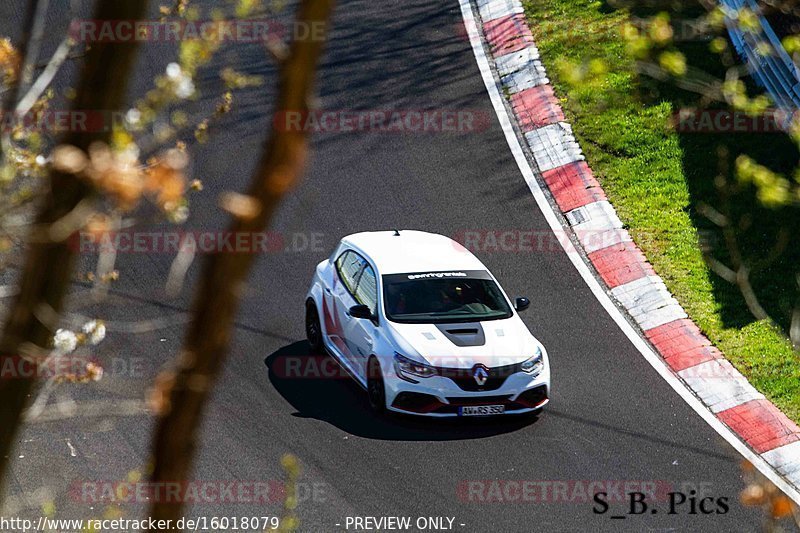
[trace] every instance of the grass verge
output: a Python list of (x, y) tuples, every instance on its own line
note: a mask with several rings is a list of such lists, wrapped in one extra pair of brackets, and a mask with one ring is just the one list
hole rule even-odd
[[(784, 134), (680, 134), (666, 127), (674, 111), (697, 100), (697, 96), (685, 93), (669, 82), (658, 82), (640, 77), (627, 53), (620, 30), (623, 23), (639, 13), (613, 8), (601, 1), (579, 0), (551, 0), (547, 2), (524, 1), (527, 17), (558, 97), (592, 168), (622, 220), (659, 275), (698, 326), (755, 387), (795, 421), (800, 421), (800, 360), (787, 340), (788, 316), (797, 292), (793, 285), (800, 243), (796, 235), (781, 258), (758, 274), (752, 283), (777, 324), (754, 320), (737, 289), (708, 270), (700, 249), (700, 235), (708, 245), (720, 247), (720, 232), (696, 210), (699, 204), (719, 205), (720, 199), (714, 176), (728, 174), (732, 159), (744, 152), (777, 171), (788, 172), (798, 161), (797, 149)], [(779, 228), (800, 228), (796, 213), (790, 209), (768, 210), (757, 204), (753, 191), (742, 187), (731, 199), (741, 225), (746, 256), (766, 255)], [(721, 68), (717, 57), (709, 52), (706, 42), (692, 42), (681, 47), (691, 64), (712, 72)], [(604, 70), (601, 83), (582, 85), (570, 82), (568, 69), (558, 68), (569, 61), (592, 65)], [(726, 155), (718, 156), (720, 147), (726, 147)]]

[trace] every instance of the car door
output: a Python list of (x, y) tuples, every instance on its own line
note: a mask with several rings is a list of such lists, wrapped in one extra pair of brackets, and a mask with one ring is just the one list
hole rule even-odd
[[(362, 378), (366, 379), (366, 374), (368, 358), (372, 354), (377, 325), (376, 320), (350, 318), (346, 327), (347, 335), (353, 347), (353, 360), (355, 369)], [(373, 317), (377, 317), (378, 293), (376, 274), (371, 265), (367, 262), (358, 278), (355, 293), (355, 300), (360, 304), (368, 306), (372, 312)]]
[(356, 371), (356, 364), (355, 351), (350, 332), (352, 319), (347, 311), (357, 303), (354, 296), (358, 281), (366, 262), (360, 255), (351, 250), (343, 252), (335, 262), (335, 271), (330, 289), (330, 305), (326, 310), (326, 332), (331, 343), (340, 351), (345, 363), (351, 370)]

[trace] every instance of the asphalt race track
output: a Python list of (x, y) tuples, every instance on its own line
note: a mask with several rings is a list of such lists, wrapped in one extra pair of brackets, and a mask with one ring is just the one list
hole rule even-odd
[[(744, 485), (739, 456), (663, 381), (604, 312), (558, 245), (532, 251), (477, 251), (511, 296), (528, 296), (533, 303), (523, 318), (550, 352), (554, 398), (538, 420), (442, 421), (374, 418), (358, 386), (344, 378), (285, 378), (281, 368), (307, 354), (303, 325), (303, 299), (314, 267), (343, 235), (364, 230), (409, 228), (457, 236), (465, 231), (550, 231), (517, 169), (492, 110), (454, 0), (340, 1), (333, 34), (319, 76), (320, 110), (466, 110), (486, 119), (486, 127), (474, 132), (324, 132), (314, 136), (312, 162), (304, 182), (283, 205), (273, 227), (284, 248), (259, 258), (238, 318), (232, 352), (204, 424), (194, 479), (209, 481), (279, 481), (285, 477), (279, 462), (284, 453), (296, 454), (303, 466), (298, 514), (303, 532), (344, 531), (349, 516), (453, 517), (456, 531), (756, 531), (763, 521), (758, 510), (740, 507), (737, 496)], [(97, 354), (106, 364), (106, 377), (97, 384), (60, 387), (50, 402), (77, 401), (77, 412), (31, 422), (20, 437), (7, 490), (20, 515), (38, 517), (40, 501), (55, 500), (58, 518), (101, 517), (111, 504), (127, 517), (145, 516), (145, 502), (97, 503), (81, 489), (83, 481), (118, 481), (146, 471), (151, 421), (139, 405), (153, 379), (179, 349), (197, 265), (191, 268), (189, 284), (179, 297), (167, 298), (163, 286), (173, 258), (170, 254), (121, 254), (118, 266), (122, 277), (105, 303), (95, 308), (86, 304), (87, 284), (75, 281), (72, 308), (86, 314), (101, 313), (112, 329)], [(198, 84), (203, 95), (190, 109), (212, 109), (221, 88), (215, 72), (225, 65), (266, 77), (266, 87), (248, 89), (237, 98), (233, 113), (213, 126), (209, 144), (193, 147), (193, 174), (205, 182), (205, 191), (195, 197), (187, 232), (224, 229), (226, 217), (215, 205), (220, 191), (244, 189), (269, 127), (276, 71), (256, 45), (228, 45)], [(626, 511), (627, 503), (616, 503), (603, 515), (593, 514), (594, 503), (579, 493), (592, 482), (605, 483), (610, 491), (623, 482), (658, 488), (657, 513), (611, 520)], [(142, 46), (131, 98), (144, 93), (150, 80), (175, 58), (174, 44), (150, 43)], [(730, 502), (727, 514), (689, 514), (688, 504), (669, 516), (666, 492), (691, 490)], [(186, 516), (262, 516), (280, 512), (279, 498), (267, 505), (219, 502), (191, 505)], [(8, 0), (0, 6), (0, 33), (17, 34), (22, 1)], [(550, 489), (526, 499), (512, 489), (522, 479)], [(499, 480), (501, 502), (479, 500), (493, 495), (469, 481)], [(65, 27), (64, 6), (52, 7), (51, 27)], [(136, 321), (162, 320), (158, 328), (131, 332)], [(75, 68), (69, 67), (56, 86), (63, 89)], [(82, 271), (90, 269), (95, 255), (82, 257)], [(56, 31), (48, 34), (47, 52), (58, 42)], [(148, 231), (171, 230), (167, 225), (143, 226)]]

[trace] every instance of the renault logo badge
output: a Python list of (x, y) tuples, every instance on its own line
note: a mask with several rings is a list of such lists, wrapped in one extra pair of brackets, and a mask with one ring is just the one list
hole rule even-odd
[(489, 374), (486, 368), (482, 365), (475, 365), (473, 372), (473, 376), (478, 386), (484, 386), (488, 379)]

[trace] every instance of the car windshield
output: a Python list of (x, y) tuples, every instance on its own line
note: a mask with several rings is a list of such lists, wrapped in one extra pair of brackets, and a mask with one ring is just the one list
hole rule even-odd
[(486, 271), (468, 271), (464, 272), (439, 272), (408, 274), (396, 274), (383, 276), (385, 311), (388, 319), (396, 322), (413, 323), (444, 323), (481, 321), (508, 318), (512, 315), (511, 309), (496, 283)]

